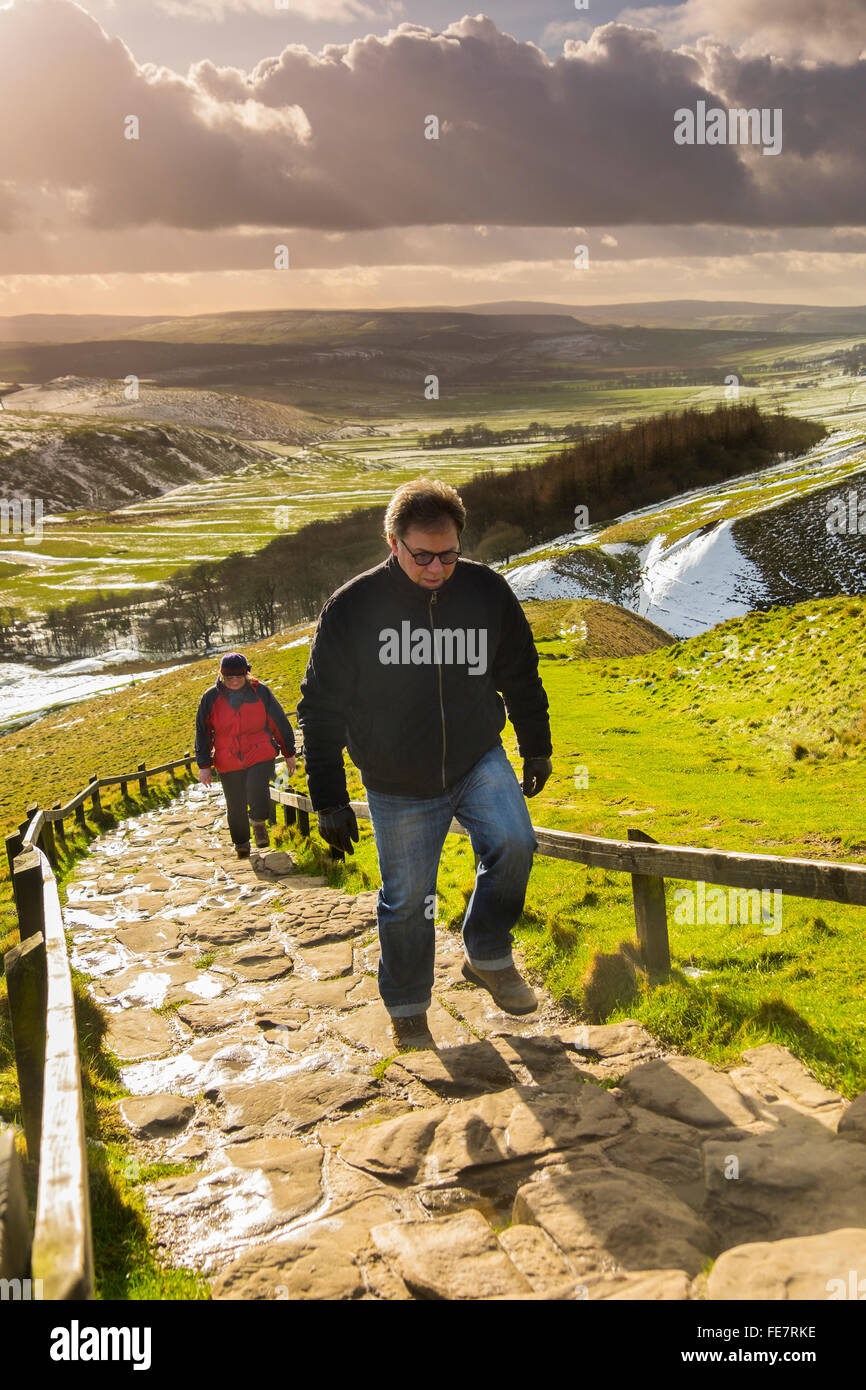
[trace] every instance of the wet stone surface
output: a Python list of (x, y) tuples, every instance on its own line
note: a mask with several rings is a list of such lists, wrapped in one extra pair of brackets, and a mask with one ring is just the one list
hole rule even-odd
[(639, 1022), (586, 1027), (565, 1014), (536, 983), (540, 1009), (519, 1019), (501, 1012), (486, 992), (462, 980), (460, 939), (438, 928), (434, 1003), (427, 1015), (437, 1048), (395, 1055), (377, 985), (376, 891), (351, 896), (328, 888), (322, 878), (294, 874), (291, 855), (270, 851), (239, 862), (228, 843), (222, 795), (193, 786), (170, 807), (138, 817), (95, 842), (69, 884), (64, 919), (73, 939), (72, 960), (109, 1016), (109, 1039), (129, 1095), (117, 1107), (140, 1161), (184, 1164), (184, 1171), (145, 1185), (151, 1229), (163, 1261), (201, 1271), (222, 1299), (569, 1299), (822, 1298), (837, 1246), (853, 1269), (866, 1248), (866, 1115), (863, 1096), (852, 1105), (822, 1087), (784, 1047), (750, 1048), (738, 1065), (723, 1070), (665, 1051)]

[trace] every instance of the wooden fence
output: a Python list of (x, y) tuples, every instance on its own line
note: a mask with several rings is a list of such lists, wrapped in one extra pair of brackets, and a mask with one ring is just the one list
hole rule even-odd
[(182, 759), (150, 768), (141, 763), (134, 773), (92, 779), (66, 804), (44, 809), (32, 805), (18, 830), (5, 839), (18, 919), (20, 943), (5, 953), (4, 964), (27, 1155), (38, 1167), (36, 1218), (32, 1235), (21, 1166), (11, 1127), (0, 1131), (0, 1277), (6, 1295), (56, 1300), (89, 1299), (93, 1293), (93, 1254), (83, 1102), (73, 991), (57, 884), (53, 871), (59, 842), (65, 843), (64, 821), (72, 815), (83, 826), (87, 801), (98, 815), (101, 810), (100, 789), (119, 784), (124, 793), (133, 780), (146, 793), (148, 778), (183, 767), (191, 773), (192, 759), (188, 751)]
[[(141, 763), (133, 772), (93, 778), (71, 801), (50, 808), (28, 807), (26, 820), (5, 840), (20, 927), (20, 944), (5, 954), (5, 965), (28, 1156), (39, 1161), (37, 1209), (31, 1256), (27, 1208), (10, 1129), (0, 1133), (0, 1277), (41, 1280), (41, 1297), (53, 1299), (92, 1297), (93, 1266), (82, 1095), (71, 981), (56, 882), (52, 870), (58, 842), (65, 843), (64, 820), (73, 815), (84, 826), (86, 802), (99, 814), (101, 789), (119, 785), (124, 795), (132, 781), (145, 793), (149, 778), (181, 768), (192, 774), (192, 759), (189, 750), (182, 757), (150, 769)], [(661, 844), (639, 829), (628, 829), (626, 840), (607, 839), (533, 826), (539, 854), (631, 875), (637, 938), (648, 980), (653, 984), (667, 977), (671, 965), (665, 902), (665, 878), (670, 878), (866, 906), (866, 866)], [(307, 796), (271, 786), (270, 819), (275, 823), (281, 805), (284, 821), (308, 838), (313, 805)], [(350, 802), (358, 818), (371, 818), (366, 801)], [(449, 833), (469, 835), (457, 820), (452, 820)]]

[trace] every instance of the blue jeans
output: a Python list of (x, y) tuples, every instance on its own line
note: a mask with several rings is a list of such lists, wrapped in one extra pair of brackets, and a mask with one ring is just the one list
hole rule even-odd
[(522, 911), (536, 843), (523, 793), (501, 744), (483, 756), (460, 781), (439, 797), (415, 799), (367, 791), (382, 883), (377, 902), (380, 954), (378, 980), (381, 997), (391, 1017), (411, 1016), (429, 1009), (434, 975), (435, 933), (435, 895), (439, 862), (452, 816), (464, 826), (479, 860), (475, 882), (462, 927), (463, 948), (471, 965), (481, 969), (498, 969), (512, 964), (512, 930)]

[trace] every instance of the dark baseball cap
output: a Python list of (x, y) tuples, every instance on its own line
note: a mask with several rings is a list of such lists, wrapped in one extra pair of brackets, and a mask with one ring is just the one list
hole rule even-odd
[(221, 660), (220, 667), (221, 671), (233, 673), (245, 673), (251, 669), (250, 665), (244, 656), (240, 653), (235, 652), (224, 655)]

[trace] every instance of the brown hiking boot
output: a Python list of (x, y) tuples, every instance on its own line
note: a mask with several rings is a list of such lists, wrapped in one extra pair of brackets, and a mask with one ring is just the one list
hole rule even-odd
[(505, 1012), (516, 1015), (531, 1013), (538, 1007), (537, 997), (513, 964), (503, 968), (483, 971), (472, 966), (465, 958), (462, 969), (464, 978), (487, 989), (498, 1006)]
[(241, 859), (250, 857), (250, 851), (251, 849), (249, 840), (246, 843), (235, 845), (237, 857)]
[(435, 1043), (427, 1023), (427, 1016), (425, 1012), (405, 1017), (392, 1017), (390, 1021), (391, 1036), (399, 1051), (416, 1048), (421, 1049), (435, 1047)]
[(267, 821), (251, 821), (251, 826), (255, 841), (256, 847), (262, 849), (270, 849), (270, 843), (268, 825)]

